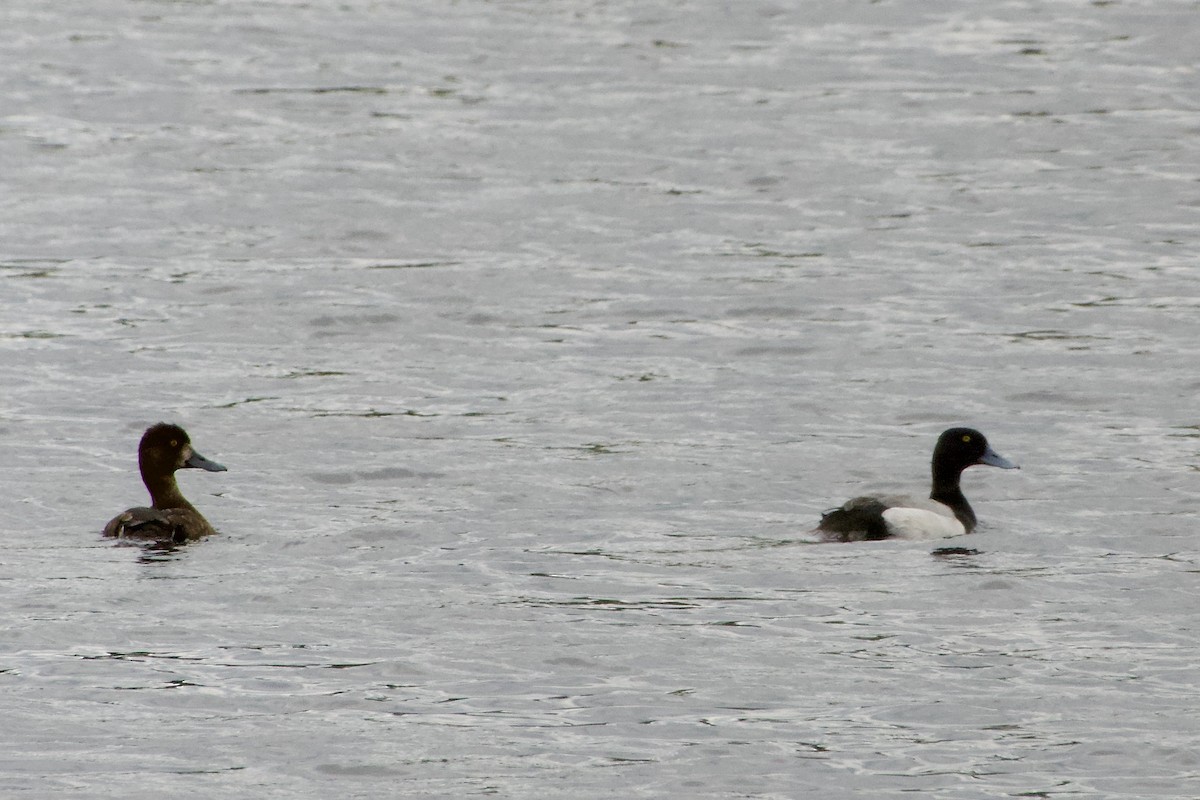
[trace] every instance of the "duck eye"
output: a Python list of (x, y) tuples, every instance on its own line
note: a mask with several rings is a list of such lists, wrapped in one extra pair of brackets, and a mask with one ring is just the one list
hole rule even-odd
[(173, 438), (170, 442), (170, 446), (173, 448), (178, 447), (178, 440), (174, 439)]
[(965, 442), (970, 442), (972, 437), (969, 435), (963, 435), (962, 437), (962, 441)]

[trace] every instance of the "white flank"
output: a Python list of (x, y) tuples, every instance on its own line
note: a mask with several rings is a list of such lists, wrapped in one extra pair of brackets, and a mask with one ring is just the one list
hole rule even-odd
[(961, 522), (946, 509), (947, 513), (912, 507), (893, 507), (885, 510), (882, 515), (889, 532), (893, 537), (915, 540), (937, 539), (963, 535), (966, 531)]

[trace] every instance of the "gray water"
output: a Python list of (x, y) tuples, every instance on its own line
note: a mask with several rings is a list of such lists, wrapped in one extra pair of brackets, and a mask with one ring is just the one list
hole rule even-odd
[[(542, 2), (7, 1), (0, 13), (0, 469), (1, 794), (21, 798), (797, 798), (1200, 797), (1200, 473), (1200, 268), (1195, 238), (1200, 207), (1200, 5), (1194, 2)], [(972, 468), (963, 481), (982, 523), (957, 556), (924, 541), (815, 546), (804, 540), (822, 510), (874, 485), (921, 491), (936, 434), (953, 423), (978, 426), (1022, 472)], [(181, 474), (182, 488), (223, 534), (169, 553), (118, 545), (98, 535), (111, 515), (145, 501), (134, 458), (140, 431), (161, 418), (186, 425), (197, 448), (230, 471)]]

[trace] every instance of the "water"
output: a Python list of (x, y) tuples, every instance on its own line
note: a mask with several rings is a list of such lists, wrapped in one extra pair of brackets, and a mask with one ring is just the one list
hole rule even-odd
[[(620, 3), (17, 2), (1, 11), (0, 112), (0, 413), (4, 724), (0, 787), (10, 797), (901, 797), (1196, 797), (1200, 792), (1197, 660), (1200, 279), (1194, 237), (1200, 200), (1194, 3)], [(804, 544), (821, 511), (869, 485), (922, 489), (936, 433), (959, 422), (977, 426), (1023, 471), (969, 470), (964, 485), (982, 522), (965, 555), (935, 555), (930, 543)], [(228, 473), (181, 475), (183, 488), (223, 535), (171, 553), (115, 546), (97, 533), (115, 512), (144, 501), (133, 454), (142, 428), (159, 419), (178, 421)]]

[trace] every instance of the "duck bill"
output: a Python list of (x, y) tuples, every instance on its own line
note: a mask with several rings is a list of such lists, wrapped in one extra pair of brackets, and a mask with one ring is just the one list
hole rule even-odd
[(988, 446), (984, 453), (975, 463), (978, 464), (987, 465), (1004, 469), (1019, 469), (1019, 465), (1012, 462), (997, 453)]
[(184, 462), (184, 466), (188, 468), (197, 468), (209, 471), (227, 471), (226, 467), (216, 462), (210, 460), (193, 450), (191, 454)]

